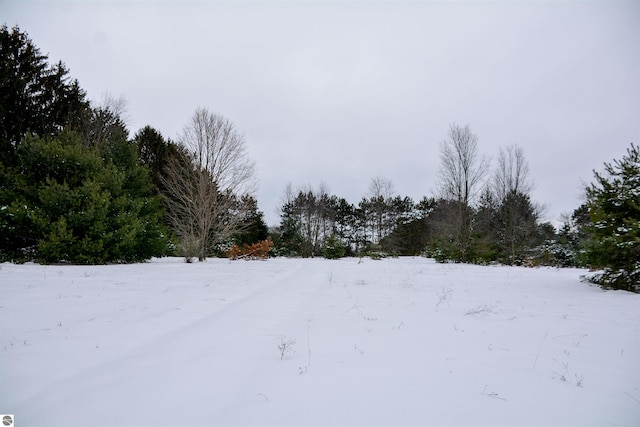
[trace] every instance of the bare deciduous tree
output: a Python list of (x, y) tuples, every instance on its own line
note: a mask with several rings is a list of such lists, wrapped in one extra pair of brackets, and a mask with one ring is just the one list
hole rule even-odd
[(450, 125), (448, 139), (444, 141), (441, 150), (441, 165), (439, 177), (439, 185), (441, 193), (441, 197), (447, 200), (455, 200), (469, 206), (481, 190), (483, 182), (489, 169), (489, 163), (487, 159), (480, 156), (477, 145), (478, 139), (476, 135), (471, 132), (469, 125), (462, 127), (454, 123)]
[(372, 198), (379, 198), (388, 199), (393, 198), (395, 194), (395, 190), (393, 182), (389, 178), (378, 176), (371, 179), (368, 189), (368, 196)]
[(497, 167), (494, 173), (493, 181), (495, 194), (498, 200), (502, 202), (508, 193), (519, 193), (528, 195), (533, 189), (534, 185), (529, 176), (529, 166), (522, 149), (515, 144), (504, 149), (500, 148)]
[(242, 195), (251, 194), (255, 189), (254, 166), (247, 156), (244, 138), (236, 130), (233, 124), (222, 116), (210, 113), (207, 109), (198, 108), (185, 128), (179, 142), (183, 152), (183, 156), (178, 156), (169, 162), (163, 181), (169, 195), (166, 199), (169, 222), (182, 241), (187, 260), (196, 255), (200, 261), (204, 261), (214, 245), (223, 242), (239, 231), (242, 223), (244, 208), (241, 202)]
[(489, 163), (487, 159), (480, 156), (477, 145), (478, 139), (476, 135), (471, 132), (469, 125), (462, 127), (454, 123), (450, 125), (448, 139), (444, 141), (441, 151), (441, 165), (439, 177), (439, 184), (440, 194), (443, 199), (457, 201), (457, 217), (451, 219), (457, 224), (456, 243), (460, 252), (460, 260), (465, 262), (471, 233), (471, 215), (470, 206), (481, 191), (489, 168)]
[(116, 97), (110, 93), (107, 92), (103, 93), (99, 102), (93, 107), (98, 110), (104, 110), (112, 112), (114, 116), (118, 117), (126, 125), (128, 125), (130, 121), (130, 117), (128, 107), (128, 102), (127, 98), (123, 95)]
[(127, 124), (129, 119), (127, 101), (123, 95), (117, 98), (108, 93), (104, 93), (99, 102), (91, 102), (91, 108), (87, 109), (81, 116), (79, 130), (82, 136), (83, 144), (87, 146), (94, 146), (102, 144), (111, 139), (118, 134), (127, 140)]
[(254, 163), (248, 159), (244, 137), (238, 133), (234, 126), (229, 120), (218, 114), (213, 114), (204, 108), (198, 108), (188, 124), (184, 127), (180, 142), (193, 157), (195, 164), (210, 175), (211, 179), (222, 192), (229, 192), (238, 195), (254, 192), (256, 183), (254, 177)]

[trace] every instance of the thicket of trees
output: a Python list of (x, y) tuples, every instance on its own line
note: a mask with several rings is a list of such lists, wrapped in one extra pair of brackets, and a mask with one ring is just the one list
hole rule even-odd
[(463, 127), (453, 124), (442, 147), (438, 197), (425, 197), (417, 203), (410, 198), (396, 195), (392, 181), (379, 177), (372, 179), (366, 196), (356, 205), (352, 205), (343, 198), (333, 195), (322, 185), (316, 190), (306, 188), (293, 192), (290, 185), (286, 190), (281, 209), (281, 223), (276, 241), (276, 248), (280, 253), (304, 256), (318, 256), (324, 253), (328, 240), (333, 248), (339, 241), (346, 255), (376, 254), (374, 256), (427, 254), (441, 261), (519, 264), (530, 263), (557, 263), (554, 257), (545, 252), (544, 243), (556, 238), (552, 224), (540, 222), (540, 208), (531, 201), (530, 195), (533, 185), (529, 177), (528, 164), (521, 149), (515, 145), (500, 151), (497, 167), (491, 176), (488, 160), (479, 153), (477, 136), (472, 133), (469, 126)]
[[(0, 28), (0, 235), (0, 261), (37, 261), (45, 263), (105, 263), (142, 261), (154, 256), (176, 254), (203, 259), (212, 254), (224, 252), (224, 247), (266, 237), (267, 228), (246, 183), (252, 178), (252, 166), (244, 152), (244, 142), (228, 120), (199, 108), (181, 140), (176, 143), (164, 139), (159, 132), (147, 126), (130, 139), (124, 118), (124, 101), (108, 98), (100, 105), (92, 105), (76, 80), (71, 79), (64, 64), (48, 65), (47, 58), (18, 27), (10, 29), (5, 25)], [(201, 120), (202, 127), (197, 127), (196, 120)]]
[[(460, 215), (463, 209), (460, 201), (425, 197), (417, 203), (410, 198), (391, 194), (385, 197), (364, 197), (357, 205), (351, 204), (341, 197), (331, 195), (325, 187), (321, 186), (315, 190), (307, 188), (294, 192), (288, 191), (281, 209), (281, 223), (279, 228), (273, 232), (277, 254), (310, 257), (324, 255), (328, 241), (334, 248), (338, 242), (344, 249), (344, 255), (371, 255), (375, 256), (430, 255), (441, 261), (519, 264), (530, 263), (551, 263), (555, 261), (542, 259), (542, 243), (555, 237), (555, 232), (551, 224), (538, 222), (536, 208), (526, 196), (520, 196), (510, 193), (499, 203), (495, 202), (492, 196), (483, 196), (476, 207), (467, 207), (469, 229), (461, 231)], [(513, 226), (513, 222), (522, 220), (519, 226)], [(460, 237), (464, 232), (468, 237), (464, 240)]]
[(255, 185), (253, 166), (246, 153), (245, 140), (230, 121), (203, 108), (198, 108), (175, 143), (148, 125), (130, 137), (124, 118), (126, 104), (122, 99), (106, 98), (101, 105), (92, 104), (62, 62), (52, 65), (23, 31), (3, 25), (0, 32), (0, 261), (37, 261), (45, 263), (102, 263), (143, 261), (153, 256), (181, 255), (190, 260), (230, 254), (241, 257), (257, 248), (277, 255), (337, 258), (345, 256), (429, 255), (439, 261), (592, 267), (601, 271), (585, 278), (603, 286), (638, 291), (640, 278), (640, 151), (633, 143), (623, 159), (605, 164), (605, 174), (595, 173), (595, 182), (585, 189), (586, 202), (566, 218), (560, 231), (542, 220), (542, 208), (531, 200), (532, 182), (524, 152), (515, 145), (500, 150), (494, 170), (479, 150), (478, 138), (468, 126), (451, 125), (440, 152), (441, 164), (437, 195), (416, 201), (396, 194), (392, 180), (374, 176), (365, 195), (356, 205), (330, 193), (326, 186), (284, 189), (279, 226), (269, 231), (252, 193)]

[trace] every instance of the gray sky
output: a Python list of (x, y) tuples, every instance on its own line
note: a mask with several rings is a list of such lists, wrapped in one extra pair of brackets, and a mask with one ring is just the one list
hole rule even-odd
[(546, 219), (556, 223), (561, 213), (571, 213), (581, 202), (581, 184), (592, 181), (594, 169), (602, 170), (603, 162), (623, 157), (631, 142), (640, 143), (640, 2), (589, 1), (493, 2), (406, 2), (330, 1), (318, 2), (50, 1), (0, 0), (0, 20), (25, 30), (51, 62), (63, 60), (92, 100), (99, 100), (104, 93), (127, 97), (131, 134), (148, 124), (174, 140), (197, 107), (203, 106), (230, 119), (245, 136), (251, 158), (255, 161), (260, 187), (256, 196), (270, 226), (279, 223), (276, 207), (288, 181), (295, 187), (325, 182), (331, 192), (356, 204), (366, 193), (371, 177), (380, 176), (393, 180), (397, 194), (417, 199), (435, 194), (440, 148), (451, 123), (468, 124), (479, 139), (479, 149), (496, 163), (499, 148), (517, 144), (524, 150), (536, 187), (532, 194), (534, 201), (548, 205)]

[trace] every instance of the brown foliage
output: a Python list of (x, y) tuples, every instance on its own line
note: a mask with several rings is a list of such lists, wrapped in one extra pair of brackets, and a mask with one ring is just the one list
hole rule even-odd
[(269, 251), (273, 245), (272, 240), (263, 240), (249, 245), (245, 243), (242, 247), (234, 244), (227, 254), (231, 260), (241, 259), (252, 260), (263, 259), (261, 260), (267, 259)]

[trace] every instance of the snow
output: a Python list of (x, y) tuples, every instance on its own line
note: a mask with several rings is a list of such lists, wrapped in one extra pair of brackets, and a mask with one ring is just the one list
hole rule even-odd
[(639, 426), (640, 414), (640, 295), (617, 291), (606, 291), (579, 281), (585, 270), (439, 264), (427, 258), (372, 259), (271, 259), (267, 261), (234, 261), (215, 259), (190, 265), (173, 257), (135, 265), (81, 266), (0, 265), (0, 413), (14, 414), (17, 426), (59, 426), (368, 425), (476, 425)]

